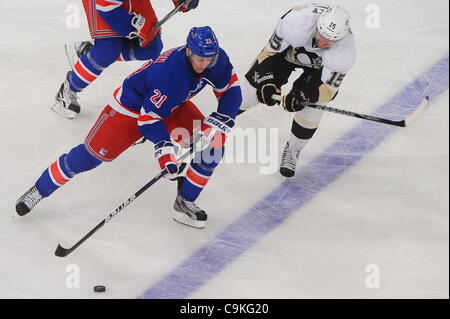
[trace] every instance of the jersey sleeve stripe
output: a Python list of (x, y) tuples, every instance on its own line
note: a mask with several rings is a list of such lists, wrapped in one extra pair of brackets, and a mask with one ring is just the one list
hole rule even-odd
[(120, 86), (120, 87), (116, 89), (111, 100), (109, 104), (115, 111), (124, 115), (138, 119), (137, 118), (139, 117), (139, 113), (133, 110), (131, 110), (125, 107), (120, 101), (120, 100), (122, 93), (122, 86)]
[(138, 121), (138, 125), (141, 126), (149, 124), (153, 124), (161, 120), (162, 120), (161, 116), (151, 111), (149, 112), (145, 112), (144, 108), (141, 108), (141, 113), (139, 114)]
[(151, 58), (150, 60), (143, 65), (138, 69), (129, 75), (128, 78), (130, 78), (136, 74), (139, 73), (151, 65), (152, 65), (153, 61)]
[(162, 119), (156, 119), (150, 116), (146, 115), (142, 116), (141, 114), (138, 119), (138, 125), (141, 126), (149, 124), (153, 124), (161, 120)]
[(225, 88), (219, 89), (215, 88), (214, 90), (214, 94), (215, 94), (217, 99), (221, 99), (220, 98), (226, 91), (232, 87), (240, 86), (238, 78), (235, 72), (233, 75), (232, 75), (229, 83)]
[(157, 114), (156, 113), (151, 111), (152, 112), (144, 112), (144, 110), (142, 107), (141, 111), (140, 116), (149, 116), (155, 119), (157, 119), (161, 120), (163, 118)]

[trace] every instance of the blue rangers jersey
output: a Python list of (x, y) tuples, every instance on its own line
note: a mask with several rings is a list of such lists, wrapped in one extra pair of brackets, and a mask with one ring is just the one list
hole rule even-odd
[(113, 109), (120, 113), (136, 118), (141, 134), (155, 144), (163, 140), (170, 141), (170, 136), (165, 125), (162, 120), (169, 117), (172, 111), (195, 96), (207, 85), (211, 86), (218, 100), (217, 112), (235, 118), (242, 101), (242, 96), (238, 78), (228, 57), (224, 50), (220, 48), (217, 63), (212, 67), (207, 69), (201, 74), (195, 73), (186, 54), (186, 45), (172, 49), (161, 54), (157, 59), (149, 61), (125, 79), (122, 85), (113, 94), (114, 98), (110, 104)]

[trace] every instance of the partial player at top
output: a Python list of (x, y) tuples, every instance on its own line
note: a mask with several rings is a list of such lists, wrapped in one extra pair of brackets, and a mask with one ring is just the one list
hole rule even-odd
[[(161, 29), (155, 27), (158, 20), (150, 1), (136, 0), (82, 0), (86, 13), (91, 37), (94, 39), (94, 43), (87, 41), (78, 42), (72, 45), (66, 46), (66, 51), (72, 70), (68, 72), (56, 96), (55, 101), (51, 108), (57, 113), (68, 118), (73, 119), (80, 110), (77, 95), (98, 78), (103, 71), (116, 61), (150, 60), (159, 56), (163, 47), (161, 36)], [(186, 12), (197, 7), (199, 0), (185, 0), (180, 10)], [(173, 0), (175, 7), (184, 1)]]

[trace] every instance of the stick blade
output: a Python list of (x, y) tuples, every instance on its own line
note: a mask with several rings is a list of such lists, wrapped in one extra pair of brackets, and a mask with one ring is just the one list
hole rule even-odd
[(67, 256), (70, 252), (70, 249), (63, 248), (59, 243), (55, 251), (55, 255), (58, 257), (63, 257)]
[(404, 120), (404, 126), (408, 126), (409, 125), (414, 121), (415, 121), (417, 117), (421, 114), (428, 104), (429, 102), (429, 98), (427, 95), (422, 101), (421, 103), (413, 113)]

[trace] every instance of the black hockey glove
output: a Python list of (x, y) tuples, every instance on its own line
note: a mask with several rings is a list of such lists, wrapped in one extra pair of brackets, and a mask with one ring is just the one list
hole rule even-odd
[(262, 82), (262, 83), (258, 85), (256, 93), (258, 101), (269, 106), (272, 106), (280, 102), (278, 102), (272, 98), (272, 95), (276, 94), (277, 95), (281, 95), (281, 91), (279, 87), (274, 83), (270, 82)]
[(291, 91), (290, 93), (283, 97), (283, 101), (282, 105), (284, 109), (285, 110), (289, 112), (296, 112), (300, 111), (305, 107), (302, 102), (307, 102), (309, 101), (306, 97), (303, 91), (297, 91), (295, 92)]

